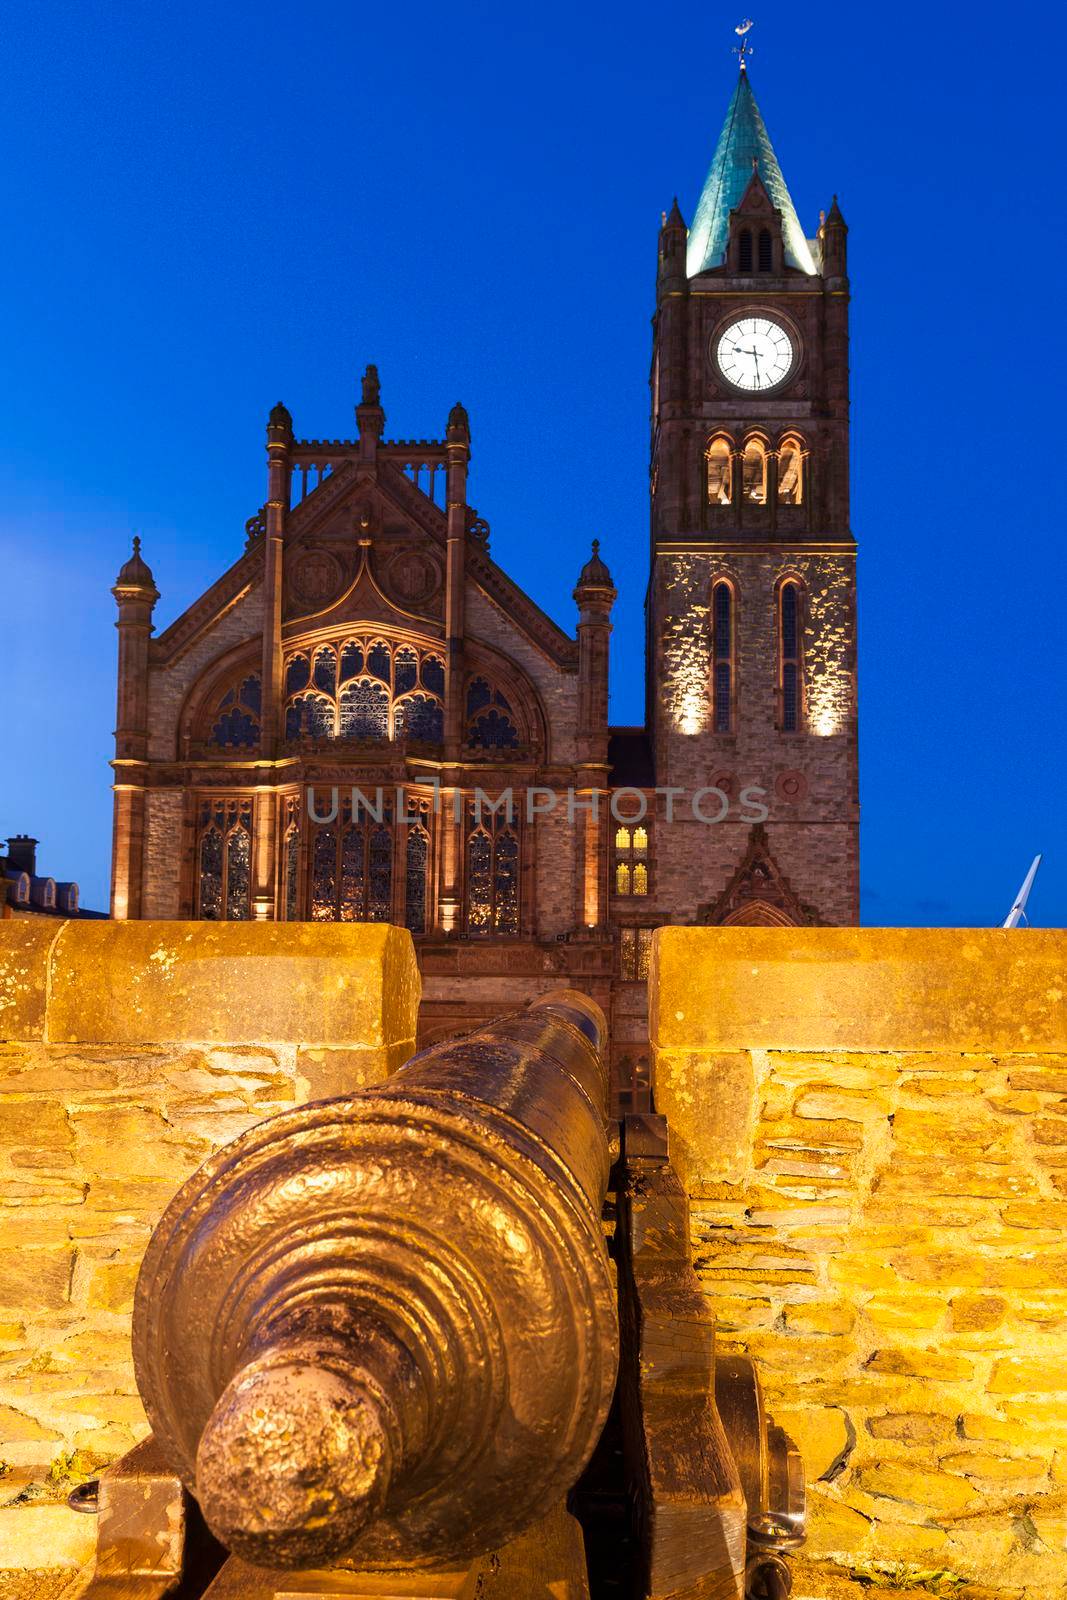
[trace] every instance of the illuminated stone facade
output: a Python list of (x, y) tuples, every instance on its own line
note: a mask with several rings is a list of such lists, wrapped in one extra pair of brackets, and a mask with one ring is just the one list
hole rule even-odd
[(650, 1016), (656, 1104), (671, 1126), (671, 1153), (691, 1197), (692, 1242), (699, 1276), (718, 1317), (719, 1349), (742, 1349), (757, 1358), (771, 1410), (801, 1445), (808, 1473), (810, 1570), (800, 1573), (795, 1593), (824, 1598), (900, 1590), (1047, 1600), (1067, 1583), (1067, 1251), (1067, 1005), (1063, 983), (1067, 938), (1061, 931), (669, 929), (658, 935)]
[[(608, 728), (608, 651), (615, 586), (596, 548), (578, 575), (574, 632), (554, 624), (491, 558), (488, 526), (469, 503), (470, 427), (459, 405), (439, 441), (389, 441), (376, 369), (368, 368), (351, 440), (303, 441), (282, 404), (269, 415), (267, 502), (248, 524), (246, 551), (191, 608), (154, 637), (155, 581), (137, 549), (117, 579), (120, 647), (112, 913), (116, 918), (394, 920), (416, 936), (425, 983), (424, 1035), (474, 1021), (562, 977), (582, 983), (610, 1012), (619, 1087), (646, 1056), (643, 993), (651, 928), (664, 922), (843, 923), (858, 917), (853, 548), (848, 522), (847, 301), (844, 224), (835, 207), (816, 238), (799, 248), (799, 225), (744, 78), (698, 212), (722, 251), (688, 277), (686, 228), (676, 207), (662, 227), (653, 375), (651, 579), (648, 606), (648, 727)], [(714, 365), (723, 319), (768, 314), (791, 331), (791, 364), (767, 392), (742, 390)], [(713, 177), (744, 162), (755, 138), (743, 196)], [(479, 808), (478, 793), (513, 796), (514, 815)]]

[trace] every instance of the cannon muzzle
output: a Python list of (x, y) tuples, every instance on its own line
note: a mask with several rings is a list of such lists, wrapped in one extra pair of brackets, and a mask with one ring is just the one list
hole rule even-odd
[(498, 1547), (556, 1504), (587, 1462), (605, 1423), (619, 1362), (616, 1294), (600, 1221), (609, 1172), (603, 1015), (589, 999), (563, 990), (483, 1029), (421, 1053), (385, 1084), (350, 1097), (314, 1103), (266, 1120), (212, 1157), (180, 1190), (156, 1229), (142, 1267), (135, 1301), (134, 1350), (139, 1387), (158, 1441), (223, 1544), (256, 1565), (281, 1568), (316, 1565), (344, 1556), (363, 1566), (460, 1562)]

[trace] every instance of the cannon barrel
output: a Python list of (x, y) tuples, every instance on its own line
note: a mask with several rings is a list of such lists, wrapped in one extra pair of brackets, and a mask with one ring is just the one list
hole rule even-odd
[(562, 990), (476, 1032), (425, 1051), (384, 1084), (348, 1097), (313, 1103), (263, 1121), (209, 1159), (181, 1188), (153, 1234), (138, 1281), (133, 1318), (137, 1381), (158, 1442), (224, 1545), (259, 1566), (315, 1566), (343, 1556), (364, 1567), (461, 1562), (500, 1546), (557, 1503), (587, 1462), (607, 1418), (619, 1358), (615, 1285), (603, 1237), (602, 1210), (609, 1173), (603, 1015), (583, 996)]

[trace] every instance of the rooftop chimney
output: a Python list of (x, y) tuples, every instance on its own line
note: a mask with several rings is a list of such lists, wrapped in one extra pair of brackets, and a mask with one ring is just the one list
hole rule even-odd
[(8, 870), (26, 872), (32, 879), (36, 874), (36, 849), (39, 841), (28, 835), (17, 835), (7, 839), (8, 853)]

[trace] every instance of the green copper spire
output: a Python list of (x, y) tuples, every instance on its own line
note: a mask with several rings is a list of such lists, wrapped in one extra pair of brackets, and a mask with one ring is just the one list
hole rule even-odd
[(749, 82), (747, 71), (743, 65), (689, 234), (687, 252), (688, 277), (722, 265), (728, 241), (730, 212), (738, 207), (752, 179), (756, 169), (774, 205), (782, 214), (785, 261), (812, 276), (817, 269)]

